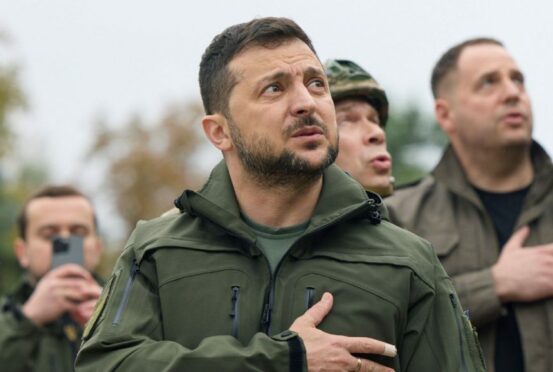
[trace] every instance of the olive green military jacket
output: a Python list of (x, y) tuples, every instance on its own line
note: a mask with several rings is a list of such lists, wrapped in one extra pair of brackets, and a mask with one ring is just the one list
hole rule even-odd
[(13, 372), (69, 372), (74, 370), (73, 365), (79, 343), (81, 332), (80, 326), (73, 322), (69, 318), (41, 327), (35, 325), (21, 313), (21, 307), (32, 294), (33, 288), (27, 279), (23, 279), (16, 291), (12, 294), (3, 298), (0, 302), (0, 371)]
[[(469, 312), (471, 320), (478, 330), (488, 369), (493, 372), (496, 320), (505, 313), (494, 289), (491, 267), (498, 259), (499, 247), (493, 223), (473, 188), (469, 183), (451, 147), (449, 147), (432, 173), (416, 185), (398, 190), (386, 201), (392, 221), (430, 241), (446, 271), (452, 278), (463, 307)], [(515, 229), (529, 224), (531, 231), (525, 244), (531, 246), (553, 242), (553, 168), (550, 158), (538, 144), (534, 143), (531, 148), (535, 177), (526, 197)], [(514, 308), (519, 327), (525, 359), (526, 371), (539, 372), (553, 372), (553, 299), (549, 298), (535, 303), (515, 304)]]
[(400, 371), (483, 371), (482, 365), (472, 328), (463, 314), (452, 285), (428, 243), (386, 221), (380, 221), (379, 210), (380, 199), (375, 194), (367, 194), (363, 188), (334, 165), (325, 171), (323, 188), (315, 211), (304, 234), (291, 248), (272, 276), (268, 262), (257, 247), (254, 233), (241, 218), (227, 168), (222, 162), (214, 170), (207, 183), (199, 193), (186, 191), (176, 203), (183, 212), (138, 224), (120, 258), (97, 306), (96, 313), (85, 330), (84, 342), (77, 358), (77, 371), (304, 371), (308, 369), (302, 342), (295, 333), (288, 331), (289, 326), (327, 291), (334, 295), (334, 307), (319, 327), (323, 331), (341, 335), (371, 337), (396, 345), (399, 355), (394, 358), (366, 356)]

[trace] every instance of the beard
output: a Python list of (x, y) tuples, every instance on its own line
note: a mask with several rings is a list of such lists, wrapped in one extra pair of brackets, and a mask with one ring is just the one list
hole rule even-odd
[[(278, 154), (274, 154), (273, 145), (268, 138), (261, 138), (257, 137), (247, 142), (237, 126), (233, 121), (229, 120), (230, 135), (237, 150), (238, 157), (246, 170), (258, 185), (271, 187), (278, 186), (288, 186), (297, 187), (313, 183), (321, 177), (324, 170), (334, 162), (338, 153), (338, 138), (328, 146), (327, 153), (323, 160), (316, 164), (312, 164), (289, 150), (285, 149)], [(290, 138), (295, 131), (308, 126), (318, 126), (326, 137), (328, 130), (325, 124), (310, 116), (298, 120), (283, 132), (283, 138)], [(312, 143), (308, 145), (308, 149), (315, 150), (319, 145)]]

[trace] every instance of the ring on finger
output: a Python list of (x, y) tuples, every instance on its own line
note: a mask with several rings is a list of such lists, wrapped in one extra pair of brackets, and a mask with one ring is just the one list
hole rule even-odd
[(355, 367), (354, 372), (360, 372), (362, 367), (362, 362), (360, 358), (357, 358), (357, 362)]

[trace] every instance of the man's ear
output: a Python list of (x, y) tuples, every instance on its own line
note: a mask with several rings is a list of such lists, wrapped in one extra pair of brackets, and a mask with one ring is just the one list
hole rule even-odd
[(206, 135), (209, 140), (215, 147), (224, 152), (230, 150), (232, 147), (232, 142), (229, 131), (227, 119), (221, 114), (213, 114), (211, 115), (207, 115), (203, 118), (202, 123), (203, 128)]
[(438, 123), (444, 132), (449, 135), (455, 132), (455, 127), (453, 118), (453, 114), (449, 103), (446, 99), (442, 98), (436, 98), (434, 106), (435, 113), (435, 117)]
[(27, 249), (25, 241), (21, 238), (17, 238), (14, 244), (14, 252), (22, 268), (27, 268), (29, 264), (29, 262), (27, 256)]

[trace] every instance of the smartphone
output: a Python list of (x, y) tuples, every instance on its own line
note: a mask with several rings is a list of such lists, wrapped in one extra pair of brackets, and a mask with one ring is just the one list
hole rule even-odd
[(72, 235), (68, 238), (64, 238), (57, 236), (52, 239), (52, 247), (53, 251), (51, 269), (53, 269), (68, 263), (73, 263), (84, 266), (83, 247), (83, 240), (82, 236)]

